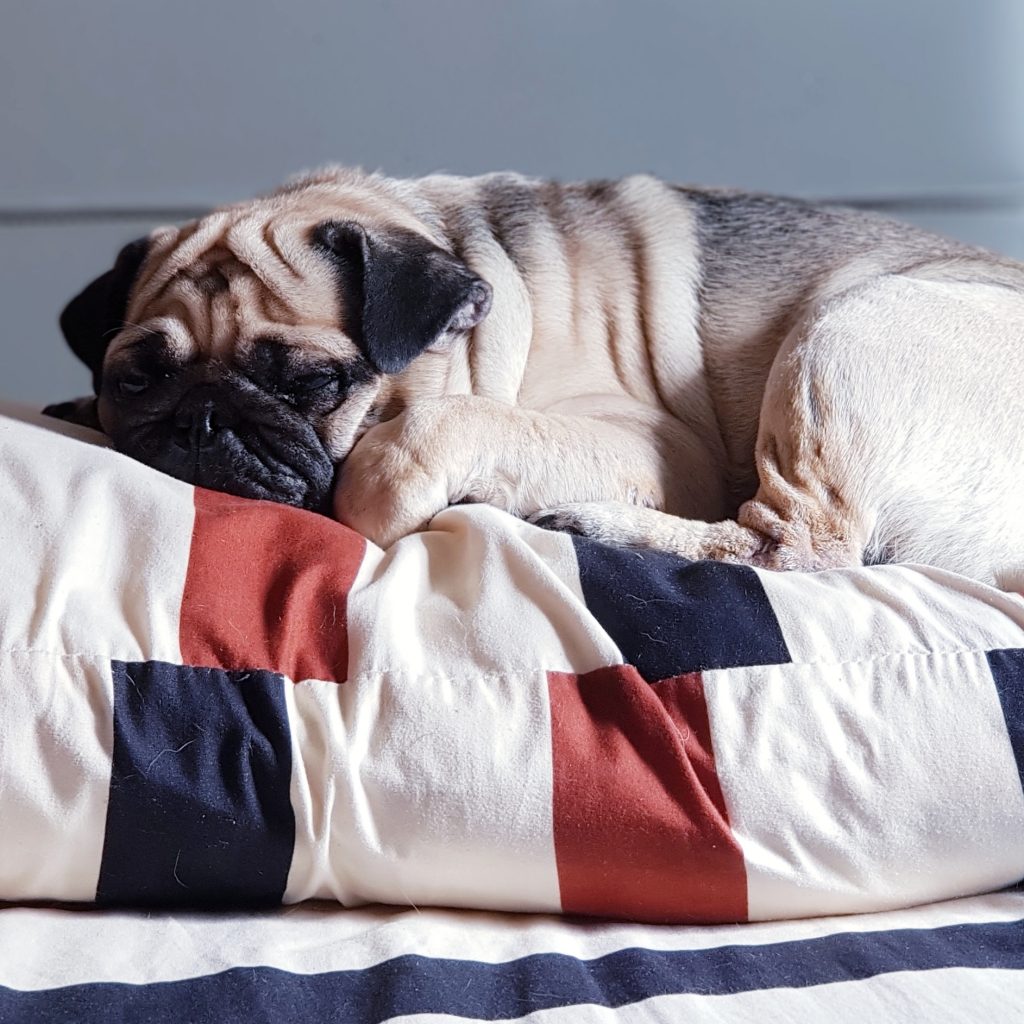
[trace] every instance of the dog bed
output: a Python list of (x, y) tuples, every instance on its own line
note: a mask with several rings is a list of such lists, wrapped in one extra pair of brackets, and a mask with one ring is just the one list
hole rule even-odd
[(922, 567), (884, 567), (798, 576), (615, 549), (535, 528), (488, 507), (458, 507), (384, 553), (337, 523), (304, 511), (207, 492), (162, 476), (102, 446), (85, 430), (10, 411), (0, 422), (0, 533), (5, 569), (0, 587), (0, 640), (4, 709), (0, 722), (0, 898), (157, 906), (264, 906), (313, 899), (595, 915), (648, 922), (734, 922), (886, 910), (999, 889), (1024, 878), (1024, 600), (946, 573)]
[[(387, 553), (311, 514), (196, 491), (101, 448), (101, 437), (9, 408), (0, 419), (0, 531), (5, 571), (0, 579), (0, 897), (17, 902), (0, 906), (0, 1019), (5, 1021), (358, 1020), (507, 1020), (567, 1022), (815, 1020), (1000, 1021), (1024, 1013), (1024, 891), (1009, 890), (934, 903), (925, 901), (1002, 886), (1022, 875), (1021, 600), (937, 571), (902, 567), (792, 577), (611, 550), (536, 529), (485, 507), (452, 509)], [(544, 915), (430, 908), (427, 903), (555, 912)], [(646, 924), (790, 917), (876, 912), (741, 924)]]

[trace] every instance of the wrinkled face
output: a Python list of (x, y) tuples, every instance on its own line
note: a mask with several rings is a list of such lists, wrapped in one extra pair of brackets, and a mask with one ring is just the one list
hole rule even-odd
[(180, 229), (164, 229), (123, 249), (113, 270), (91, 284), (67, 306), (60, 323), (73, 349), (93, 368), (100, 422), (119, 450), (182, 480), (235, 494), (319, 510), (328, 505), (335, 469), (364, 431), (383, 416), (382, 385), (426, 350), (480, 322), (490, 306), (490, 288), (453, 256), (406, 226), (367, 227), (350, 220), (311, 221), (292, 208), (266, 210), (259, 204), (220, 212)]
[(308, 344), (291, 344), (276, 335), (260, 335), (247, 339), (222, 357), (197, 355), (195, 347), (174, 338), (180, 326), (166, 321), (131, 330), (104, 362), (98, 409), (101, 424), (120, 450), (179, 479), (246, 497), (267, 499), (308, 508), (321, 509), (327, 502), (335, 468), (373, 418), (368, 415), (379, 386), (379, 372), (360, 355), (336, 356), (333, 351)]

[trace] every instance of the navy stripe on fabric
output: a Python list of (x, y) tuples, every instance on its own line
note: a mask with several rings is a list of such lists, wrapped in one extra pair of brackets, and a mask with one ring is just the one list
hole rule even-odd
[(588, 539), (573, 536), (586, 605), (616, 643), (627, 661), (649, 682), (697, 671), (713, 669), (788, 663), (792, 660), (774, 611), (756, 572), (749, 567), (715, 562), (691, 562), (669, 554), (608, 547)]
[(1024, 650), (1015, 649), (988, 651), (987, 659), (994, 679), (1022, 786), (1024, 788)]
[(101, 903), (164, 905), (261, 905), (281, 903), (293, 852), (295, 827), (290, 797), (292, 753), (282, 676), (267, 672), (231, 672), (156, 662), (134, 663), (113, 662), (114, 698), (114, 747), (106, 830), (96, 898)]
[[(681, 951), (629, 948), (588, 961), (561, 954), (540, 954), (498, 964), (407, 955), (361, 970), (305, 975), (264, 967), (234, 968), (218, 974), (146, 985), (98, 983), (38, 991), (0, 989), (0, 1019), (90, 1022), (174, 1024), (189, 1020), (243, 1020), (250, 1024), (284, 1024), (292, 1021), (341, 1020), (372, 1024), (402, 1015), (437, 1013), (487, 1020), (515, 1018), (546, 1009), (587, 1004), (616, 1008), (659, 995), (680, 994), (726, 995), (755, 990), (797, 988), (859, 980), (899, 971), (923, 971), (947, 968), (1024, 969), (1024, 922), (962, 924), (940, 928), (840, 934), (808, 940)], [(964, 978), (965, 1002), (969, 1002), (969, 977)]]

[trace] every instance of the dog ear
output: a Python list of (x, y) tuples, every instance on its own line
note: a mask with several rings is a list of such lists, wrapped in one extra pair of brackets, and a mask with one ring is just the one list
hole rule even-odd
[(99, 393), (103, 358), (112, 338), (122, 328), (131, 289), (148, 250), (148, 238), (140, 238), (123, 247), (118, 255), (113, 268), (89, 284), (67, 304), (60, 316), (60, 327), (67, 342), (76, 356), (89, 367), (93, 374), (94, 390)]
[(344, 320), (342, 327), (379, 371), (392, 374), (403, 369), (420, 353), (446, 335), (469, 330), (483, 320), (490, 308), (493, 289), (458, 259), (412, 232), (372, 233), (353, 222), (327, 221), (314, 228), (313, 244), (331, 259), (337, 272)]

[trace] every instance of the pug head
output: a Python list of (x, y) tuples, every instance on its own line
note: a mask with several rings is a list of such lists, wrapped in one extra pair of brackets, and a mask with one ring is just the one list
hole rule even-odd
[(120, 451), (184, 481), (250, 498), (262, 498), (315, 510), (328, 506), (335, 468), (369, 426), (387, 417), (389, 386), (426, 352), (444, 351), (447, 342), (473, 329), (488, 313), (492, 290), (410, 214), (377, 197), (337, 195), (339, 189), (314, 185), (222, 210), (183, 227), (163, 229), (123, 247), (112, 269), (88, 285), (63, 311), (60, 326), (73, 352), (92, 369), (98, 421)]

